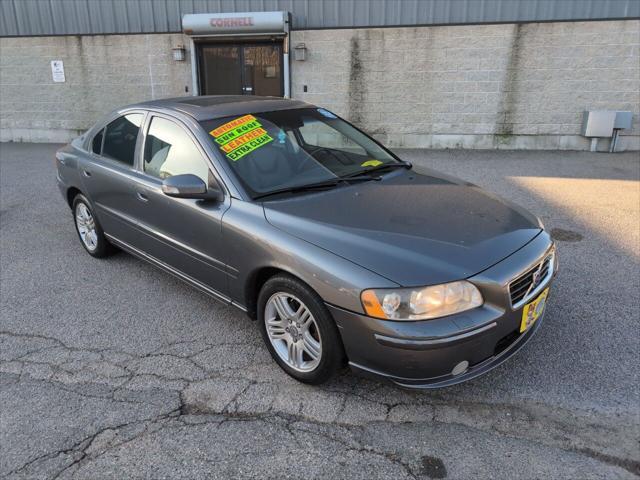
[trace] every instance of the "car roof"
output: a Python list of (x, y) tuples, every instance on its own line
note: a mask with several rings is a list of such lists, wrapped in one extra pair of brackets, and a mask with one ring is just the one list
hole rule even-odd
[(315, 108), (315, 106), (302, 101), (277, 97), (238, 95), (214, 95), (210, 96), (190, 96), (153, 100), (128, 106), (127, 108), (160, 109), (176, 110), (192, 117), (197, 121), (201, 121), (232, 116), (271, 111), (304, 108)]

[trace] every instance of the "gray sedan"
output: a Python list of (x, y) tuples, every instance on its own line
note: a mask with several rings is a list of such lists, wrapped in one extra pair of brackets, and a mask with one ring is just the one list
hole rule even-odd
[(58, 186), (73, 212), (75, 226), (84, 249), (94, 257), (106, 257), (118, 247), (153, 264), (219, 300), (243, 310), (257, 322), (272, 357), (288, 374), (303, 382), (315, 384), (328, 380), (346, 361), (354, 371), (416, 389), (452, 385), (484, 373), (510, 357), (529, 340), (540, 326), (557, 264), (554, 244), (537, 217), (468, 183), (430, 171), (420, 173), (358, 129), (328, 110), (298, 101), (264, 97), (211, 96), (168, 99), (137, 104), (116, 111), (56, 153)]

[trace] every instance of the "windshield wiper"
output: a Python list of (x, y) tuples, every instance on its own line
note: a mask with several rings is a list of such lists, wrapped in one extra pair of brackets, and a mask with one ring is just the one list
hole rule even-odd
[(403, 168), (410, 169), (412, 168), (412, 164), (408, 162), (393, 162), (379, 165), (366, 170), (358, 171), (348, 175), (341, 177), (342, 178), (350, 180), (364, 175), (367, 175), (373, 172), (379, 172), (388, 169)]
[(253, 197), (254, 200), (282, 193), (292, 193), (327, 188), (332, 188), (342, 183), (342, 180), (338, 179), (334, 180), (314, 183), (303, 185), (278, 189), (258, 195)]
[(365, 181), (378, 180), (369, 176), (356, 176), (346, 179), (342, 177), (327, 181), (320, 182), (284, 188), (275, 190), (254, 196), (253, 199), (255, 200), (273, 195), (284, 193), (293, 193), (323, 189), (326, 189), (335, 187), (342, 183)]

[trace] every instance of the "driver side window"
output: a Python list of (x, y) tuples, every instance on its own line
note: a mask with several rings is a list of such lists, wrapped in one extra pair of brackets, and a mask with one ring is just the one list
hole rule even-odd
[(202, 179), (205, 183), (209, 185), (209, 169), (205, 159), (190, 137), (183, 128), (172, 121), (161, 117), (153, 117), (149, 127), (145, 142), (143, 167), (145, 173), (158, 178), (163, 179), (176, 175), (185, 174), (193, 174)]

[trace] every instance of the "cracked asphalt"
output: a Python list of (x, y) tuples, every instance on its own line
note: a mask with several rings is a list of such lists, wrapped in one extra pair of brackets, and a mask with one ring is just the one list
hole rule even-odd
[(7, 478), (412, 478), (637, 478), (640, 474), (640, 395), (638, 387), (640, 292), (640, 164), (637, 152), (614, 155), (566, 152), (399, 151), (419, 169), (428, 166), (466, 179), (521, 204), (541, 216), (558, 241), (561, 270), (539, 334), (511, 361), (486, 375), (465, 384), (438, 391), (413, 392), (357, 377), (347, 371), (326, 385), (315, 387), (300, 385), (281, 372), (268, 355), (255, 324), (238, 311), (225, 306), (123, 252), (105, 261), (85, 255), (73, 229), (72, 218), (55, 185), (53, 158), (56, 144), (0, 144), (0, 477)]

